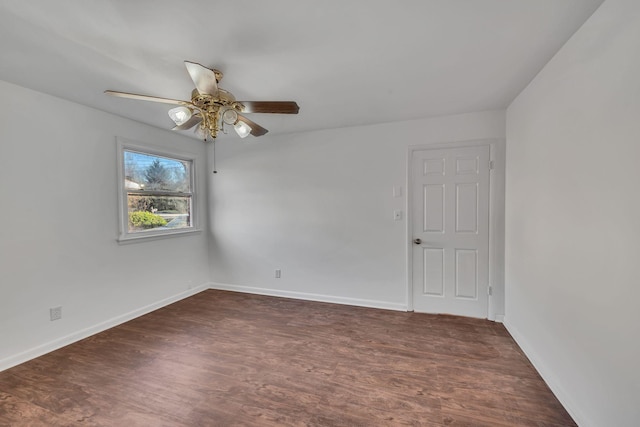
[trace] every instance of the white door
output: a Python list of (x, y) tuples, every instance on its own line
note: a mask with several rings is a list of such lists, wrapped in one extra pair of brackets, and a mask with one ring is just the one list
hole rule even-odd
[(489, 232), (489, 167), (490, 155), (489, 146), (475, 146), (454, 148), (428, 149), (413, 152), (411, 161), (412, 187), (411, 193), (412, 235), (412, 281), (414, 310), (420, 312), (453, 314), (472, 317), (487, 318), (488, 312)]

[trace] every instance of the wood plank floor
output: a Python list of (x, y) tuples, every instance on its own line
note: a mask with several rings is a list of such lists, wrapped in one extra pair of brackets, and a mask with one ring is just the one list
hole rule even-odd
[(449, 316), (406, 313), (209, 290), (69, 346), (0, 373), (0, 426), (61, 426), (80, 425), (103, 426), (339, 426), (571, 426), (575, 425), (500, 323)]

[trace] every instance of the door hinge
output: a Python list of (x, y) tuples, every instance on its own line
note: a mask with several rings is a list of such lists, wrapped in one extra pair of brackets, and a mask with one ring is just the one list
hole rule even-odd
[(494, 169), (494, 162), (495, 161), (491, 160), (489, 162), (489, 169), (492, 170)]
[(487, 289), (487, 293), (490, 297), (492, 294), (492, 288), (490, 285)]

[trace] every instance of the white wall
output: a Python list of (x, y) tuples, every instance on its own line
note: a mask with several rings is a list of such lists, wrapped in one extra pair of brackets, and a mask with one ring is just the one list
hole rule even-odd
[[(406, 213), (407, 154), (410, 145), (493, 138), (505, 139), (504, 111), (467, 114), (412, 121), (274, 136), (242, 140), (236, 138), (220, 140), (216, 148), (218, 174), (210, 174), (210, 208), (212, 232), (210, 250), (213, 286), (245, 291), (404, 310), (407, 306), (407, 229), (405, 220), (393, 222), (393, 210), (400, 209)], [(502, 245), (498, 243), (495, 304), (496, 313), (503, 314), (502, 287)], [(496, 226), (503, 231), (502, 207), (500, 203)], [(393, 186), (402, 187), (402, 198), (393, 198)], [(274, 269), (282, 269), (281, 279), (274, 278)], [(497, 171), (497, 181), (502, 182), (502, 171)], [(504, 163), (498, 152), (498, 168)]]
[[(157, 306), (195, 291), (187, 288), (207, 284), (209, 280), (207, 233), (119, 246), (116, 240), (118, 233), (116, 135), (166, 148), (175, 148), (198, 155), (199, 187), (206, 188), (205, 148), (201, 142), (157, 129), (0, 81), (0, 370), (18, 363)], [(63, 306), (63, 319), (53, 322), (49, 321), (49, 307)], [(199, 212), (206, 223), (204, 198)]]
[(581, 426), (640, 426), (640, 189), (640, 3), (636, 0), (607, 0), (509, 107), (507, 114), (506, 273), (506, 325), (560, 399)]

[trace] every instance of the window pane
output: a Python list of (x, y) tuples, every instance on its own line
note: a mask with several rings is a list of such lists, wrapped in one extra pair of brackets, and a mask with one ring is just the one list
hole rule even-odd
[(118, 138), (119, 165), (121, 185), (120, 208), (120, 232), (119, 241), (149, 237), (153, 238), (166, 235), (181, 235), (196, 230), (197, 222), (196, 196), (193, 191), (195, 161), (192, 155), (158, 151), (154, 148), (134, 145), (134, 140), (130, 146), (129, 141)]
[(128, 233), (135, 233), (151, 230), (174, 229), (187, 228), (192, 226), (191, 203), (191, 196), (169, 196), (153, 195), (127, 194), (129, 223), (128, 226)]
[(154, 155), (125, 150), (124, 154), (125, 188), (132, 190), (148, 190), (180, 192), (191, 192), (190, 183), (190, 162), (177, 159), (172, 159)]

